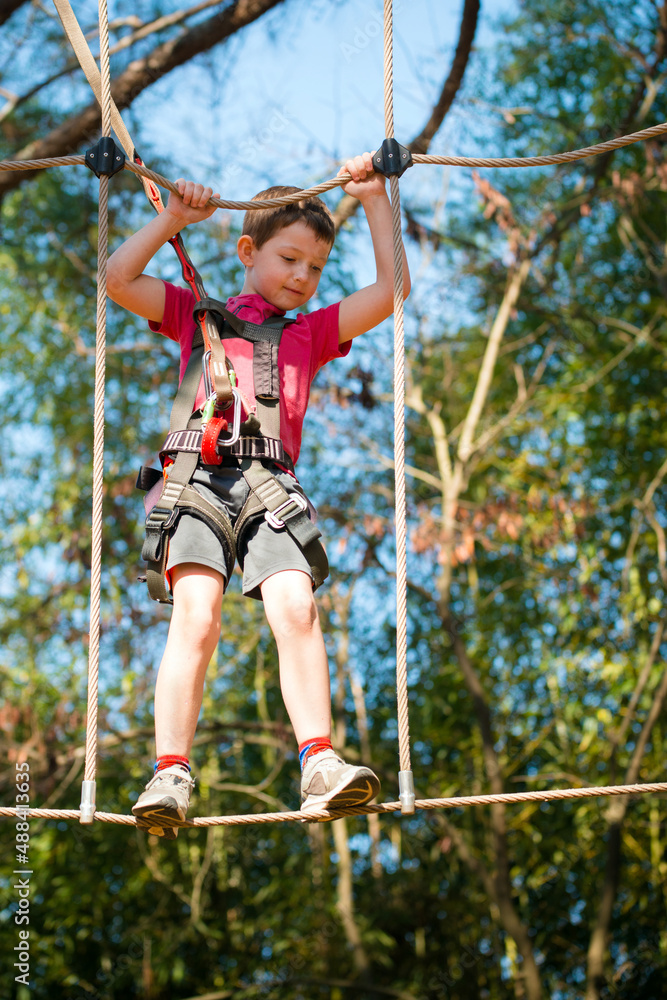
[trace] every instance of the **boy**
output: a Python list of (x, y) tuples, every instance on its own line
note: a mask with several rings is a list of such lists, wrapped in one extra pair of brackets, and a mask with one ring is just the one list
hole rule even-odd
[[(300, 748), (302, 811), (365, 804), (379, 792), (379, 780), (369, 768), (347, 765), (333, 750), (330, 736), (330, 688), (328, 662), (313, 595), (313, 569), (290, 533), (278, 530), (263, 519), (254, 520), (238, 545), (245, 594), (262, 600), (277, 644), (282, 695)], [(182, 513), (171, 536), (167, 567), (174, 605), (165, 652), (158, 673), (155, 698), (156, 756), (155, 774), (133, 808), (138, 825), (173, 840), (177, 823), (185, 819), (193, 782), (188, 759), (201, 706), (205, 673), (220, 633), (222, 597), (231, 572), (217, 536), (201, 521)], [(382, 322), (393, 311), (393, 255), (391, 211), (383, 177), (373, 172), (370, 152), (348, 160), (342, 169), (353, 177), (343, 190), (362, 201), (372, 237), (377, 271), (376, 281), (332, 306), (304, 315), (285, 328), (277, 356), (280, 379), (280, 437), (285, 452), (296, 464), (311, 381), (322, 364), (348, 353), (352, 339)], [(312, 198), (281, 208), (246, 213), (237, 251), (246, 273), (242, 293), (227, 300), (227, 310), (254, 325), (305, 305), (315, 293), (335, 237), (333, 218), (320, 198)], [(216, 209), (205, 206), (213, 191), (201, 185), (178, 180), (180, 198), (171, 194), (165, 210), (129, 239), (108, 260), (108, 292), (113, 301), (148, 320), (152, 329), (180, 342), (182, 380), (195, 332), (193, 293), (143, 273), (158, 248), (187, 225), (210, 217)], [(230, 455), (219, 465), (199, 464), (191, 484), (212, 503), (225, 506), (234, 522), (248, 494), (240, 460)], [(256, 407), (251, 360), (253, 345), (237, 339), (224, 340), (228, 358), (237, 372), (246, 421)], [(290, 494), (300, 489), (290, 467), (263, 458), (262, 462)], [(273, 197), (296, 189), (271, 189), (255, 197)], [(404, 293), (409, 294), (409, 273), (404, 259)], [(205, 396), (200, 385), (196, 406), (202, 405)]]

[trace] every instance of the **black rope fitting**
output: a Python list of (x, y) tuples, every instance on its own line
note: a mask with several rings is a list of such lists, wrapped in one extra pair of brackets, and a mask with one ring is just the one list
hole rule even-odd
[(375, 171), (380, 173), (387, 177), (394, 176), (400, 177), (413, 163), (411, 152), (392, 138), (385, 138), (380, 149), (377, 150), (372, 159)]
[(125, 155), (122, 150), (111, 137), (102, 137), (95, 146), (85, 152), (85, 163), (95, 174), (99, 179), (102, 175), (110, 177), (124, 168), (125, 162)]

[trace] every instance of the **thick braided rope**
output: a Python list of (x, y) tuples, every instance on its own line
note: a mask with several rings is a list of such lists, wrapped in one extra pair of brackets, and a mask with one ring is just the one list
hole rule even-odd
[(385, 138), (394, 138), (393, 80), (393, 0), (384, 0), (383, 22), (384, 36), (384, 54), (383, 58), (384, 74), (383, 82), (385, 134)]
[[(88, 679), (87, 724), (84, 781), (94, 781), (96, 772), (99, 668), (101, 617), (101, 581), (104, 483), (104, 415), (105, 393), (108, 228), (108, 200), (109, 176), (101, 175), (99, 180), (98, 246), (96, 360), (95, 365), (93, 472), (90, 617)], [(111, 135), (111, 89), (107, 0), (99, 0), (100, 52), (100, 63), (102, 83), (102, 129), (104, 137)]]
[[(259, 211), (295, 203), (304, 199), (319, 195), (347, 183), (351, 178), (349, 174), (344, 173), (309, 188), (275, 198), (258, 201), (235, 201), (212, 197), (208, 203), (222, 209), (247, 211), (248, 210)], [(67, 156), (37, 159), (0, 161), (0, 172), (12, 172), (31, 171), (71, 165), (85, 165), (85, 156), (81, 154)], [(123, 168), (151, 181), (170, 192), (178, 194), (178, 189), (172, 181), (142, 164), (126, 161)]]
[(450, 165), (457, 166), (503, 168), (542, 166), (566, 163), (596, 155), (604, 154), (634, 143), (651, 139), (667, 133), (667, 122), (591, 146), (559, 153), (528, 157), (469, 157), (441, 156), (430, 154), (413, 154), (413, 162), (420, 164)]
[[(511, 168), (554, 165), (564, 163), (606, 153), (639, 142), (658, 137), (667, 133), (667, 121), (627, 135), (592, 146), (565, 152), (532, 157), (470, 157), (440, 156), (428, 154), (413, 154), (414, 164), (448, 165), (467, 167)], [(291, 194), (260, 202), (227, 200), (211, 197), (209, 204), (228, 210), (260, 210), (293, 203), (305, 198), (318, 195), (350, 181), (349, 175), (338, 175), (320, 184)], [(45, 169), (52, 167), (84, 164), (85, 158), (81, 154), (75, 155), (37, 159), (0, 161), (0, 172), (15, 172)], [(144, 166), (127, 161), (124, 168), (150, 180), (175, 194), (178, 190), (173, 182)]]
[[(395, 479), (396, 585), (396, 669), (398, 732), (400, 772), (411, 771), (407, 669), (407, 537), (405, 459), (405, 355), (404, 332), (403, 257), (400, 194), (398, 177), (390, 176), (394, 257), (394, 457)], [(384, 0), (384, 76), (385, 134), (387, 138), (394, 138), (393, 85), (393, 0)]]
[[(514, 157), (494, 158), (443, 156), (427, 154), (414, 154), (413, 159), (414, 164), (427, 164), (478, 167), (511, 168), (541, 166), (564, 163), (612, 151), (619, 148), (660, 136), (667, 133), (667, 122), (611, 140), (593, 146), (566, 152), (533, 157)], [(226, 200), (212, 197), (209, 204), (229, 210), (261, 210), (293, 203), (308, 197), (320, 194), (346, 183), (350, 180), (349, 175), (338, 175), (320, 184), (282, 197), (259, 202)], [(84, 165), (85, 159), (82, 154), (38, 159), (0, 161), (0, 172), (18, 172), (72, 165)], [(142, 165), (127, 161), (124, 168), (152, 181), (176, 194), (178, 189), (172, 181)]]
[(395, 484), (396, 575), (397, 646), (396, 651), (398, 732), (400, 771), (411, 771), (408, 700), (407, 649), (407, 520), (405, 460), (405, 358), (402, 237), (399, 179), (393, 175), (390, 179), (394, 247), (394, 448)]
[[(416, 800), (416, 810), (456, 809), (466, 807), (533, 802), (546, 802), (647, 794), (667, 794), (667, 783), (644, 783), (640, 784), (576, 788), (426, 799)], [(286, 822), (308, 822), (301, 811), (285, 811), (272, 813), (256, 813), (208, 817), (197, 817), (178, 825), (190, 828), (217, 826), (253, 825)], [(316, 820), (329, 820), (344, 816), (361, 816), (371, 814), (388, 814), (401, 811), (401, 804), (398, 800), (385, 803), (334, 811), (321, 810), (309, 814), (309, 818)], [(24, 809), (20, 807), (0, 807), (0, 818), (14, 818), (26, 815), (28, 819), (50, 819), (79, 820), (80, 810), (34, 809)], [(96, 812), (94, 820), (119, 825), (136, 826), (135, 816), (101, 812)]]

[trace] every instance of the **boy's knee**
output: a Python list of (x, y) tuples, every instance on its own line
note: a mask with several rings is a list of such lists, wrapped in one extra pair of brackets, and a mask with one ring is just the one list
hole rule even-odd
[(174, 613), (172, 617), (172, 625), (177, 628), (182, 629), (191, 637), (193, 644), (205, 643), (219, 638), (221, 629), (220, 610), (208, 604), (187, 599), (174, 605)]
[(317, 622), (318, 618), (317, 609), (312, 595), (305, 592), (290, 593), (286, 593), (279, 609), (275, 609), (273, 617), (273, 630), (277, 637), (293, 637), (297, 635), (307, 635), (311, 633)]
[(186, 583), (186, 585), (180, 585), (174, 589), (174, 605), (171, 626), (187, 633), (195, 644), (204, 643), (218, 638), (221, 630), (221, 597), (217, 589), (211, 586), (199, 586)]

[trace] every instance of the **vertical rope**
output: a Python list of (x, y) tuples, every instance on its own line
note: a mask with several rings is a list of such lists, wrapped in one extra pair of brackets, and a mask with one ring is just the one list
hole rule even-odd
[[(404, 333), (403, 258), (399, 181), (397, 176), (390, 176), (394, 255), (394, 449), (395, 483), (396, 572), (397, 641), (396, 654), (398, 728), (400, 772), (411, 771), (407, 675), (407, 572), (406, 541), (407, 536), (405, 470), (405, 356)], [(384, 66), (385, 134), (387, 138), (394, 138), (393, 83), (393, 11), (392, 0), (384, 0)]]
[[(101, 175), (99, 180), (97, 319), (94, 407), (92, 534), (87, 723), (84, 781), (94, 783), (96, 771), (100, 635), (101, 627), (101, 582), (104, 484), (104, 413), (105, 391), (107, 274), (108, 240), (108, 196), (109, 176)], [(111, 135), (111, 89), (107, 0), (99, 0), (100, 67), (102, 86), (102, 134), (106, 137)], [(87, 822), (91, 822), (94, 811), (94, 784), (86, 787), (92, 798), (92, 813), (88, 810)], [(82, 799), (82, 821), (84, 821), (84, 803)]]

